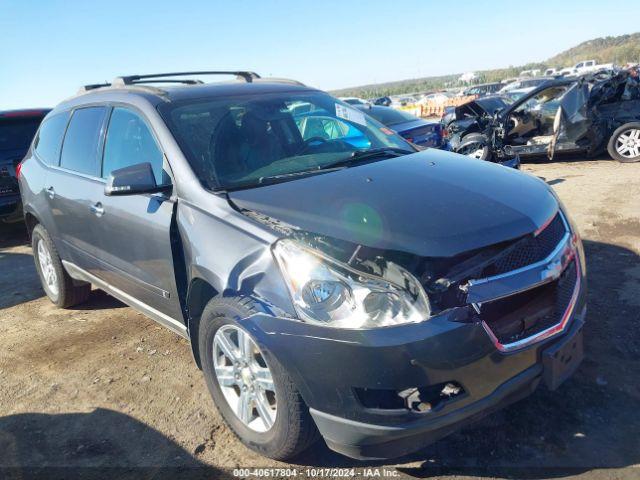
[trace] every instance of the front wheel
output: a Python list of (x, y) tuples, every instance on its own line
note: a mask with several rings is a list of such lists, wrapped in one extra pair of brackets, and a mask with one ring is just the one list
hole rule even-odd
[(635, 122), (623, 125), (615, 130), (608, 143), (607, 149), (612, 158), (624, 163), (631, 163), (640, 161), (640, 123)]
[(198, 336), (200, 356), (206, 382), (218, 410), (229, 427), (246, 446), (268, 457), (280, 460), (292, 458), (310, 446), (317, 439), (318, 434), (308, 409), (290, 377), (274, 356), (259, 345), (240, 320), (260, 311), (252, 299), (245, 297), (213, 298), (203, 312)]
[(477, 159), (482, 160), (490, 160), (491, 156), (491, 151), (486, 138), (482, 135), (478, 134), (470, 134), (462, 138), (460, 144), (456, 150), (457, 153)]

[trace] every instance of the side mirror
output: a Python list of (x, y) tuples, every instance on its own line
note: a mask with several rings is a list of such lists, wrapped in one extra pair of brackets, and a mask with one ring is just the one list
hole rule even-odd
[(167, 190), (171, 186), (167, 185), (157, 185), (152, 167), (150, 163), (146, 162), (129, 166), (112, 171), (107, 180), (104, 195), (111, 196), (130, 195), (146, 193), (155, 193)]

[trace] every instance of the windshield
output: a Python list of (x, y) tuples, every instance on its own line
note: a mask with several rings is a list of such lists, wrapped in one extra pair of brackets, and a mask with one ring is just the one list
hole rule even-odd
[(363, 111), (387, 126), (418, 120), (418, 118), (406, 112), (401, 111), (388, 107), (375, 107)]
[(222, 99), (201, 98), (184, 102), (163, 104), (158, 109), (182, 148), (194, 171), (205, 187), (213, 189), (244, 188), (263, 184), (264, 180), (278, 176), (282, 178), (301, 172), (316, 172), (352, 158), (365, 158), (353, 153), (388, 148), (415, 151), (404, 139), (362, 112), (326, 94), (319, 92), (302, 92), (235, 96)]
[(509, 98), (510, 98), (512, 102), (514, 102), (518, 100), (530, 92), (526, 91), (520, 91), (516, 90), (514, 91), (506, 92), (504, 95)]
[(4, 119), (0, 120), (0, 150), (27, 150), (42, 119), (38, 118), (29, 117), (27, 118), (18, 118)]

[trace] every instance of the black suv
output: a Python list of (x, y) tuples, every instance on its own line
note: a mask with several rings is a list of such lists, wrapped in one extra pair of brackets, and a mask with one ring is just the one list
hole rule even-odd
[(18, 186), (17, 175), (19, 171), (18, 165), (28, 150), (40, 123), (49, 110), (41, 109), (30, 109), (24, 110), (0, 111), (0, 221), (8, 222), (21, 221), (23, 217)]
[(286, 80), (262, 79), (252, 72), (236, 72), (236, 81), (203, 85), (199, 78), (228, 71), (119, 77), (110, 85), (95, 86), (56, 107), (45, 119), (22, 166), (21, 188), (37, 269), (47, 296), (62, 308), (88, 299), (92, 283), (189, 340), (213, 398), (224, 419), (245, 444), (269, 457), (285, 459), (308, 447), (320, 434), (332, 449), (356, 458), (394, 457), (417, 449), (472, 419), (532, 393), (541, 381), (553, 390), (576, 369), (582, 357), (582, 327), (585, 314), (585, 270), (582, 244), (566, 211), (545, 182), (514, 170), (435, 149), (417, 152), (409, 143), (364, 113), (320, 91)]

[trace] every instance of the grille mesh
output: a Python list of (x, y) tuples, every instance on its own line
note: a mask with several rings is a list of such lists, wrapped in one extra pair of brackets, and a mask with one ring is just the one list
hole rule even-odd
[(556, 247), (566, 232), (564, 223), (559, 212), (539, 235), (530, 237), (529, 239), (485, 269), (483, 274), (487, 276), (497, 275), (530, 265), (544, 259), (549, 256)]
[[(577, 268), (575, 258), (567, 267), (559, 279), (547, 285), (502, 299), (483, 304), (482, 318), (502, 344), (509, 344), (531, 336), (543, 331), (561, 322), (570, 305), (577, 281)], [(530, 316), (530, 311), (538, 309), (546, 313), (536, 316)], [(537, 303), (541, 297), (546, 297), (542, 304)]]

